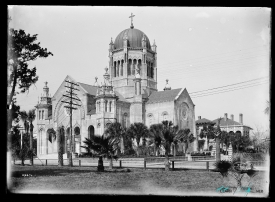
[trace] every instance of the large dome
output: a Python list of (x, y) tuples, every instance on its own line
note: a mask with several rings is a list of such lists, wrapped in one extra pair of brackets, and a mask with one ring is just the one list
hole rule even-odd
[(146, 43), (147, 49), (151, 50), (151, 47), (149, 39), (143, 32), (137, 29), (133, 28), (129, 28), (121, 32), (116, 38), (114, 44), (114, 48), (117, 49), (123, 48), (123, 38), (125, 33), (127, 34), (128, 40), (128, 47), (137, 48), (142, 48), (142, 40), (143, 34), (145, 35), (146, 39)]

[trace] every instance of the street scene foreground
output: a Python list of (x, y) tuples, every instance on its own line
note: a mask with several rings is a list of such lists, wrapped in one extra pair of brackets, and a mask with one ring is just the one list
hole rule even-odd
[(139, 195), (198, 195), (252, 197), (266, 197), (269, 192), (269, 182), (268, 171), (261, 171), (256, 175), (252, 179), (245, 175), (242, 181), (242, 186), (249, 187), (249, 191), (245, 190), (233, 192), (229, 189), (228, 191), (222, 191), (221, 187), (233, 187), (237, 185), (231, 176), (224, 177), (218, 172), (195, 169), (190, 169), (176, 168), (171, 172), (164, 171), (164, 168), (152, 168), (148, 169), (138, 168), (120, 168), (115, 166), (114, 169), (109, 169), (105, 163), (105, 172), (97, 172), (97, 168), (88, 166), (78, 167), (77, 166), (71, 167), (61, 167), (49, 165), (47, 166), (29, 166), (11, 165), (11, 174), (8, 178), (8, 183), (9, 191), (13, 193), (47, 193), (51, 194), (55, 193), (68, 194), (116, 194)]

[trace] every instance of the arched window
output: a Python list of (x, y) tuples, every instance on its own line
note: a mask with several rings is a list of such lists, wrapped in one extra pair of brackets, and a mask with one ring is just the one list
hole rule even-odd
[(101, 110), (100, 107), (101, 109), (101, 105), (99, 100), (98, 105), (98, 112), (102, 111)]
[(168, 120), (168, 113), (166, 111), (162, 113), (162, 120), (164, 121)]
[(114, 62), (114, 77), (116, 77), (116, 62)]
[(106, 99), (105, 104), (105, 112), (107, 112), (108, 106), (108, 101)]
[(121, 72), (121, 76), (123, 76), (123, 65), (124, 61), (122, 59), (121, 62), (121, 69), (120, 67)]
[(153, 124), (153, 114), (148, 114), (148, 119), (149, 125)]
[(91, 139), (94, 135), (94, 126), (90, 125), (88, 128), (88, 139)]
[(110, 100), (109, 105), (109, 112), (113, 111), (112, 110), (112, 102)]
[(42, 121), (44, 118), (44, 110), (42, 110)]
[(76, 136), (80, 135), (80, 128), (79, 127), (75, 127), (74, 130), (74, 135)]
[(127, 65), (127, 72), (128, 76), (131, 75), (131, 68), (132, 60), (130, 58), (129, 61)]
[(39, 121), (41, 118), (41, 111), (39, 109)]
[(137, 64), (137, 63), (136, 59), (133, 60), (132, 71), (132, 75), (135, 75), (135, 67)]

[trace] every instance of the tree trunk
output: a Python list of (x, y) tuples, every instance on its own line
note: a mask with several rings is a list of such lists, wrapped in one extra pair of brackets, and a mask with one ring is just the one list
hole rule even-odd
[(33, 166), (33, 125), (31, 121), (30, 126), (30, 152), (31, 150), (30, 155), (30, 165)]
[(174, 151), (173, 149), (174, 153), (174, 157), (176, 157), (176, 153), (177, 153), (176, 149), (176, 145), (174, 143)]
[(216, 138), (216, 160), (217, 162), (220, 161), (220, 139), (218, 138)]
[(110, 157), (109, 168), (109, 169), (113, 169), (113, 161), (112, 157)]
[(169, 157), (168, 149), (166, 149), (165, 152), (165, 163), (164, 161), (165, 165), (165, 171), (169, 171), (170, 170)]
[(137, 141), (137, 156), (139, 156), (139, 141)]
[(102, 156), (99, 156), (98, 164), (97, 171), (102, 172), (104, 171), (104, 168)]
[(188, 142), (184, 143), (184, 148), (185, 154), (186, 154), (188, 147), (188, 143), (186, 143)]
[[(14, 75), (13, 80), (11, 83), (12, 83), (12, 88), (8, 98), (8, 115), (7, 134), (9, 134), (9, 132), (12, 126), (12, 100), (15, 92), (15, 88), (17, 83), (17, 68), (16, 64), (12, 65), (13, 67), (13, 71)], [(8, 75), (8, 78), (10, 78), (10, 75)]]
[(58, 165), (59, 167), (63, 166), (63, 152), (62, 139), (62, 135), (60, 129), (57, 129), (57, 134), (56, 132), (57, 138), (57, 144), (58, 160)]
[(121, 153), (124, 154), (124, 140), (122, 136), (121, 139)]

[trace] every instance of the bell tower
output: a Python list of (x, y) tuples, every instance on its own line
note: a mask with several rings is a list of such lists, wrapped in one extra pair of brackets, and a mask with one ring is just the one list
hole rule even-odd
[(123, 30), (115, 39), (115, 41), (110, 43), (109, 48), (109, 54), (110, 60), (109, 64), (110, 76), (115, 91), (119, 92), (128, 102), (134, 102), (136, 79), (137, 72), (139, 73), (140, 79), (140, 94), (146, 94), (145, 97), (150, 95), (152, 92), (157, 91), (157, 61), (156, 46), (155, 41), (152, 47), (149, 40), (145, 33), (135, 28), (134, 29), (133, 20), (134, 15), (131, 13), (131, 24), (130, 28)]

